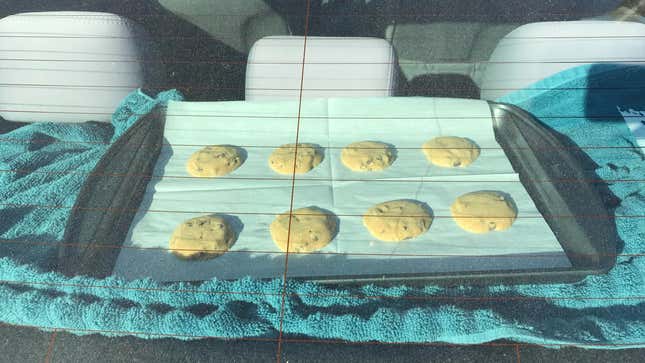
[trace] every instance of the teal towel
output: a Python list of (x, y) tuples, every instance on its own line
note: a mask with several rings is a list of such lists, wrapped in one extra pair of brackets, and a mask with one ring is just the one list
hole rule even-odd
[[(33, 123), (0, 136), (0, 240), (2, 247), (0, 254), (25, 263), (36, 263), (42, 267), (55, 260), (59, 248), (52, 243), (62, 240), (65, 226), (71, 212), (70, 208), (39, 208), (32, 205), (63, 206), (73, 206), (86, 178), (111, 144), (120, 136), (141, 116), (157, 105), (171, 99), (180, 100), (181, 96), (175, 91), (165, 92), (152, 99), (139, 90), (129, 95), (113, 114), (111, 125), (92, 122), (74, 124), (56, 123)], [(29, 243), (29, 249), (20, 244)]]
[(7, 323), (36, 326), (46, 329), (64, 329), (78, 334), (135, 335), (150, 338), (173, 336), (182, 339), (195, 339), (205, 337), (275, 337), (281, 326), (285, 334), (354, 341), (479, 343), (504, 338), (550, 346), (565, 345), (580, 345), (591, 348), (620, 348), (645, 345), (645, 256), (645, 225), (642, 218), (629, 218), (645, 214), (645, 195), (642, 182), (611, 182), (611, 180), (645, 180), (644, 154), (633, 146), (635, 141), (618, 113), (618, 107), (644, 110), (645, 67), (605, 65), (581, 67), (566, 71), (500, 100), (516, 104), (532, 113), (549, 126), (567, 135), (580, 146), (622, 146), (622, 149), (585, 149), (598, 166), (596, 172), (608, 182), (610, 190), (620, 201), (615, 210), (617, 228), (624, 244), (616, 266), (607, 275), (591, 276), (575, 284), (496, 286), (462, 286), (453, 288), (401, 286), (386, 288), (370, 285), (352, 288), (334, 288), (311, 283), (288, 280), (284, 292), (282, 280), (261, 281), (248, 278), (234, 281), (211, 280), (198, 285), (180, 283), (165, 285), (149, 280), (126, 281), (118, 278), (96, 279), (81, 276), (70, 278), (16, 262), (8, 257), (0, 260), (0, 305), (0, 320)]

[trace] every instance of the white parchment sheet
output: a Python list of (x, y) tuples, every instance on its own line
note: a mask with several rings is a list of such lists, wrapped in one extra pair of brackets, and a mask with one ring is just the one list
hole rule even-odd
[[(482, 101), (429, 98), (388, 98), (384, 99), (339, 99), (302, 101), (298, 141), (318, 144), (324, 149), (325, 157), (321, 165), (305, 175), (297, 175), (293, 196), (294, 209), (309, 206), (316, 206), (335, 213), (339, 222), (339, 234), (328, 246), (314, 254), (289, 254), (288, 270), (290, 276), (380, 275), (394, 273), (456, 272), (477, 269), (501, 269), (567, 267), (571, 266), (560, 245), (523, 187), (494, 137), (489, 106)], [(282, 144), (295, 142), (298, 125), (298, 102), (171, 102), (167, 111), (164, 146), (142, 204), (132, 224), (114, 272), (128, 278), (150, 277), (162, 281), (199, 280), (210, 278), (281, 277), (285, 270), (285, 256), (271, 241), (269, 226), (277, 214), (289, 211), (292, 188), (291, 175), (278, 175), (270, 169), (267, 160), (274, 148)], [(165, 250), (174, 227), (188, 219), (205, 214), (223, 214), (231, 216), (239, 233), (238, 240), (228, 253), (209, 261), (182, 261)], [(395, 199), (413, 199), (426, 203), (435, 216), (430, 230), (419, 238), (399, 243), (382, 242), (373, 238), (362, 225), (362, 214), (374, 204)], [(519, 216), (512, 228), (506, 232), (477, 235), (462, 231), (450, 217), (449, 207), (459, 195), (478, 190), (496, 190), (510, 194), (517, 205)], [(190, 155), (204, 145), (229, 144), (242, 147), (246, 153), (246, 162), (230, 175), (218, 178), (191, 178), (184, 165)], [(470, 138), (481, 147), (481, 157), (468, 168), (447, 169), (429, 165), (420, 148), (424, 142), (436, 136), (457, 136)], [(358, 173), (346, 169), (340, 162), (341, 148), (349, 143), (364, 140), (387, 142), (397, 148), (397, 158), (391, 167), (382, 172)]]

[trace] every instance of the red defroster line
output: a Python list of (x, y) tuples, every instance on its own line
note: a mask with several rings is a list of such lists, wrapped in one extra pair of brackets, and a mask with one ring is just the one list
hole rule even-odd
[(283, 327), (284, 318), (288, 276), (288, 267), (289, 251), (293, 213), (295, 194), (296, 171), (297, 165), (297, 155), (299, 139), (301, 116), (305, 73), (305, 69), (307, 46), (307, 39), (309, 27), (309, 20), (311, 9), (311, 0), (307, 0), (306, 8), (303, 43), (302, 59), (300, 79), (300, 85), (298, 105), (298, 112), (296, 130), (295, 140), (294, 159), (293, 164), (289, 216), (287, 234), (285, 261), (284, 267), (282, 295), (281, 302), (280, 313), (279, 334), (278, 338), (276, 358), (278, 363), (282, 362), (282, 349)]

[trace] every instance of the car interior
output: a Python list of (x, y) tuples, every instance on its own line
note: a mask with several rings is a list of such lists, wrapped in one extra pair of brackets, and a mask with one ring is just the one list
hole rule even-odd
[[(631, 172), (609, 163), (602, 165), (580, 151), (573, 135), (566, 136), (562, 124), (547, 122), (533, 108), (550, 106), (531, 99), (554, 84), (560, 91), (559, 75), (609, 74), (615, 66), (640, 66), (645, 58), (645, 1), (632, 0), (523, 1), (519, 0), (464, 1), (368, 0), (226, 0), (66, 1), (0, 7), (0, 139), (11, 140), (13, 133), (40, 123), (54, 130), (61, 125), (93, 125), (107, 136), (120, 112), (130, 112), (124, 132), (105, 142), (95, 165), (80, 165), (66, 174), (92, 172), (75, 186), (79, 190), (66, 220), (56, 221), (65, 235), (43, 260), (13, 242), (44, 242), (8, 222), (0, 225), (0, 240), (10, 245), (0, 255), (69, 278), (122, 279), (174, 285), (245, 278), (245, 271), (262, 281), (284, 278), (282, 309), (288, 277), (325, 286), (422, 286), (430, 282), (441, 286), (515, 284), (576, 283), (592, 275), (601, 276), (622, 263), (617, 257), (627, 246), (620, 224), (611, 219), (620, 204), (610, 185), (597, 182), (596, 168), (605, 167), (612, 172)], [(406, 198), (435, 195), (430, 212), (438, 240), (463, 238), (463, 243), (427, 251), (412, 244), (381, 244), (373, 238), (361, 246), (357, 230), (369, 229), (367, 220), (351, 222), (371, 200), (360, 193)], [(443, 202), (465, 192), (472, 183), (485, 191), (508, 188), (510, 194), (498, 193), (496, 203), (513, 194), (508, 205), (517, 218), (515, 244), (504, 244), (502, 233), (460, 235), (446, 227), (456, 209), (443, 209)], [(212, 197), (237, 234), (251, 236), (213, 256), (202, 251), (194, 263), (167, 253), (168, 235), (182, 219), (202, 216), (216, 208), (206, 203)], [(320, 253), (289, 251), (294, 206), (320, 205), (324, 215), (337, 206), (332, 224), (345, 244), (323, 246)], [(363, 132), (367, 141), (381, 140), (397, 151), (391, 156), (401, 174), (359, 175), (333, 165), (335, 153)], [(460, 134), (479, 146), (473, 167), (456, 163), (441, 170), (436, 164), (417, 169), (410, 160), (423, 157), (416, 138), (433, 133), (440, 135)], [(215, 178), (199, 178), (189, 170), (191, 154), (214, 140), (228, 144), (242, 145), (237, 161), (249, 167), (218, 178), (219, 187), (208, 186)], [(292, 173), (278, 173), (270, 152), (279, 145), (308, 153), (308, 137), (324, 147), (322, 160), (314, 161), (310, 176), (297, 177), (298, 157), (293, 155)], [(288, 219), (286, 247), (272, 244), (267, 253), (260, 240), (284, 210)], [(25, 152), (44, 150), (59, 141), (45, 133), (28, 142)], [(0, 207), (13, 208), (5, 220), (41, 207), (37, 204), (18, 205), (13, 199)], [(590, 100), (605, 97), (590, 85), (580, 96), (588, 118)], [(30, 170), (8, 171), (22, 175), (51, 174), (44, 161)], [(472, 255), (473, 246), (483, 242), (500, 245)], [(622, 107), (611, 106), (610, 113), (625, 117)], [(415, 190), (404, 188), (409, 181), (420, 181)], [(44, 208), (61, 208), (56, 200)]]
[(305, 10), (301, 2), (257, 0), (242, 2), (200, 0), (191, 2), (163, 0), (146, 5), (140, 14), (121, 14), (92, 11), (56, 11), (22, 12), (1, 18), (0, 27), (4, 45), (0, 51), (0, 73), (3, 83), (0, 99), (3, 132), (7, 132), (29, 123), (51, 121), (73, 123), (89, 121), (109, 123), (113, 112), (132, 90), (139, 88), (152, 93), (171, 88), (180, 90), (188, 101), (242, 101), (252, 103), (315, 99), (382, 97), (432, 97), (494, 101), (567, 69), (599, 62), (636, 63), (645, 56), (645, 49), (640, 41), (645, 29), (637, 7), (615, 1), (602, 1), (592, 7), (586, 1), (532, 8), (524, 23), (511, 22), (515, 13), (529, 10), (521, 2), (495, 1), (471, 7), (436, 1), (430, 13), (428, 7), (413, 1), (386, 2), (372, 1), (362, 2), (312, 1)]
[[(382, 2), (376, 1), (312, 1), (309, 36), (341, 38), (371, 37), (388, 41), (397, 57), (396, 62), (405, 81), (398, 83), (397, 90), (403, 94), (431, 96), (444, 93), (457, 97), (479, 98), (486, 85), (487, 66), (495, 62), (512, 61), (512, 54), (499, 54), (509, 37), (555, 33), (562, 27), (570, 28), (572, 36), (587, 30), (584, 21), (630, 21), (626, 24), (604, 23), (592, 30), (600, 36), (619, 32), (625, 27), (637, 33), (643, 18), (638, 15), (638, 5), (617, 1), (572, 1), (564, 5), (544, 3), (542, 11), (532, 3), (495, 1), (473, 6), (434, 1), (432, 7), (413, 1)], [(259, 39), (271, 36), (281, 37), (302, 36), (305, 7), (297, 1), (282, 0), (233, 2), (204, 0), (191, 2), (164, 0), (145, 5), (141, 14), (118, 14), (119, 6), (126, 8), (128, 3), (116, 4), (113, 15), (85, 12), (49, 12), (10, 14), (2, 22), (3, 32), (32, 34), (89, 34), (108, 44), (69, 39), (58, 39), (48, 44), (49, 55), (57, 54), (56, 61), (73, 60), (84, 54), (88, 57), (94, 47), (114, 47), (114, 52), (96, 56), (108, 62), (107, 56), (134, 57), (145, 54), (152, 42), (161, 53), (160, 62), (140, 64), (141, 72), (157, 73), (156, 77), (147, 77), (145, 86), (174, 86), (185, 92), (190, 100), (244, 100), (246, 62), (253, 63), (253, 47)], [(22, 52), (30, 57), (10, 62), (26, 62), (42, 55), (28, 51), (39, 49), (43, 40), (19, 38), (9, 40), (25, 49), (10, 48), (13, 53)], [(129, 84), (114, 80), (114, 84), (121, 87), (143, 85), (133, 74)], [(550, 28), (537, 29), (529, 24), (539, 22), (558, 22)], [(190, 79), (190, 72), (219, 78), (204, 80)], [(535, 59), (566, 57), (558, 54), (542, 55)], [(140, 40), (136, 34), (147, 34), (153, 42)], [(67, 47), (82, 46), (77, 53), (66, 52)], [(130, 72), (134, 65), (122, 64), (123, 72)], [(625, 57), (634, 48), (625, 43)], [(359, 21), (352, 16), (353, 11), (362, 13)], [(55, 31), (50, 26), (64, 26), (63, 31)], [(522, 18), (524, 23), (510, 22)], [(620, 58), (622, 47), (614, 57)], [(539, 79), (537, 74), (527, 82)], [(511, 32), (523, 26), (517, 34)], [(419, 38), (428, 44), (418, 44)], [(154, 53), (147, 53), (148, 58), (154, 57)], [(579, 54), (581, 60), (586, 54)]]

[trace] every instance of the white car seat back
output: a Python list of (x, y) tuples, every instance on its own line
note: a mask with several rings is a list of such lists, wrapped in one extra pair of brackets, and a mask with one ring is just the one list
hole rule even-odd
[(501, 40), (492, 54), (484, 72), (481, 88), (481, 99), (494, 100), (504, 95), (523, 88), (564, 70), (585, 64), (616, 62), (614, 63), (637, 63), (641, 64), (645, 62), (645, 24), (630, 22), (608, 21), (573, 21), (569, 22), (548, 22), (528, 24), (517, 28)]
[[(160, 62), (153, 58), (154, 48), (143, 30), (135, 24), (119, 16), (105, 13), (71, 12), (19, 13), (0, 20), (0, 115), (7, 120), (29, 122), (42, 121), (79, 122), (91, 120), (109, 122), (112, 113), (124, 97), (136, 88), (145, 86), (145, 81), (155, 82), (155, 75), (144, 73), (144, 62)], [(148, 64), (148, 69), (159, 69), (161, 64)]]
[(453, 74), (472, 79), (475, 85), (480, 85), (482, 71), (494, 48), (503, 37), (520, 25), (515, 23), (507, 23), (499, 24), (480, 22), (437, 22), (427, 23), (407, 23), (390, 25), (386, 30), (386, 38), (390, 39), (396, 49), (402, 71), (407, 79), (412, 80), (417, 76)]
[[(296, 36), (287, 37), (266, 37), (256, 42), (250, 52), (247, 65), (245, 98), (249, 101), (285, 99), (299, 99), (302, 79), (302, 98), (391, 96), (396, 93), (399, 74), (395, 52), (391, 44), (384, 39), (370, 38), (318, 37), (307, 37), (305, 53), (305, 38)], [(304, 75), (302, 68), (304, 55)]]

